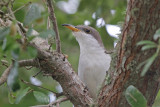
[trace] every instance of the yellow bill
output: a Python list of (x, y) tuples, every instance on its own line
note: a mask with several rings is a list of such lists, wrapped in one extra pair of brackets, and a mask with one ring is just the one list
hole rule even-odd
[(81, 31), (79, 29), (75, 28), (75, 26), (68, 24), (62, 24), (62, 26), (64, 26), (73, 31), (76, 32)]

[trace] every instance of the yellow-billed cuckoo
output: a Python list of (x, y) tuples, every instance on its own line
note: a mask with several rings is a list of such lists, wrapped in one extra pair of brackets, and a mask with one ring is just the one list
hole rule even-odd
[(101, 86), (103, 81), (104, 81), (106, 75), (106, 71), (109, 69), (111, 58), (109, 54), (106, 54), (105, 49), (98, 31), (93, 28), (89, 26), (83, 25), (79, 25), (75, 26), (68, 24), (64, 24), (62, 25), (72, 30), (73, 34), (78, 42), (80, 47), (80, 55), (78, 69), (78, 75), (82, 81), (83, 82), (84, 82), (87, 87), (89, 91), (89, 92), (93, 98), (96, 98), (98, 91)]

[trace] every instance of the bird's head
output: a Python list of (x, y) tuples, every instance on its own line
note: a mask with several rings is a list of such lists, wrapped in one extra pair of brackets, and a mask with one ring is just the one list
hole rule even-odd
[(95, 46), (98, 45), (102, 47), (104, 47), (100, 36), (98, 31), (95, 29), (89, 26), (83, 25), (79, 25), (75, 26), (68, 24), (64, 24), (61, 26), (64, 26), (71, 30), (72, 30), (73, 34), (79, 43), (81, 46), (81, 44), (84, 45), (85, 45), (85, 44), (94, 46), (95, 44)]

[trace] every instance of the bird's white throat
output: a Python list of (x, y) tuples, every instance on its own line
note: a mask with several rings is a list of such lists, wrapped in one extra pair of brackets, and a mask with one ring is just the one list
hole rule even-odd
[(102, 53), (100, 52), (104, 53), (105, 49), (104, 51), (104, 47), (100, 46), (100, 45), (96, 39), (94, 37), (89, 34), (83, 33), (85, 32), (73, 32), (73, 34), (78, 42), (80, 47), (80, 54), (86, 53), (84, 54), (95, 53)]

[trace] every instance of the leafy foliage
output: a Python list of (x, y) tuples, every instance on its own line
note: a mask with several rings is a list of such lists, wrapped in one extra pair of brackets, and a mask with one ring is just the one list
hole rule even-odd
[(160, 38), (159, 40), (159, 44), (157, 44), (154, 42), (146, 40), (138, 42), (137, 45), (138, 46), (143, 45), (141, 49), (143, 51), (150, 49), (156, 48), (157, 50), (152, 56), (140, 64), (137, 68), (139, 68), (144, 65), (143, 69), (141, 73), (141, 76), (144, 76), (150, 67), (151, 66), (158, 55), (160, 50)]
[(0, 40), (3, 40), (4, 39), (6, 35), (8, 35), (10, 31), (10, 27), (4, 27), (6, 28), (1, 28), (0, 31)]
[(31, 4), (28, 11), (24, 20), (24, 25), (28, 25), (33, 21), (41, 17), (41, 9), (40, 9), (38, 4)]
[(157, 40), (160, 36), (160, 28), (159, 28), (154, 35), (154, 40)]
[(18, 80), (18, 62), (16, 61), (13, 66), (7, 79), (7, 83), (9, 88), (13, 91), (16, 91), (21, 88), (20, 87)]
[(137, 46), (140, 45), (155, 45), (157, 44), (153, 42), (148, 40), (144, 40), (139, 42), (138, 41)]
[(52, 36), (54, 37), (55, 36), (55, 32), (51, 29), (47, 29), (49, 30), (46, 30), (40, 33), (39, 36), (43, 38), (53, 37)]
[(14, 104), (15, 100), (15, 95), (14, 97), (13, 93), (8, 93), (8, 99), (10, 104)]
[(25, 89), (20, 91), (17, 95), (15, 102), (15, 104), (17, 104), (21, 101), (23, 97), (25, 97), (30, 89), (30, 87), (28, 87)]
[(145, 98), (141, 92), (136, 88), (133, 86), (131, 85), (126, 89), (125, 96), (129, 104), (133, 107), (146, 107), (147, 106), (147, 102)]
[(43, 93), (42, 92), (34, 91), (33, 93), (35, 97), (38, 102), (45, 103), (45, 104), (49, 103), (49, 97)]

